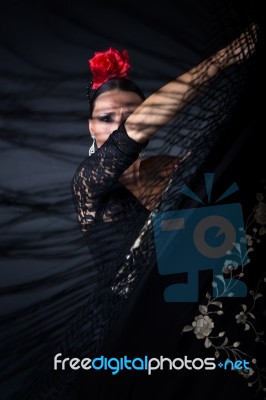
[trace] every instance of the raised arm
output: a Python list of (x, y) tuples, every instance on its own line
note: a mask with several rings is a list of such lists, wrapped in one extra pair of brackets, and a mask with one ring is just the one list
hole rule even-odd
[(230, 44), (182, 75), (165, 85), (159, 90), (147, 98), (128, 118), (125, 124), (126, 129), (129, 137), (136, 141), (141, 143), (145, 142), (159, 129), (166, 124), (191, 100), (216, 76), (218, 72), (233, 64), (241, 62), (249, 57), (254, 51), (257, 38), (257, 27), (253, 24), (236, 39)]

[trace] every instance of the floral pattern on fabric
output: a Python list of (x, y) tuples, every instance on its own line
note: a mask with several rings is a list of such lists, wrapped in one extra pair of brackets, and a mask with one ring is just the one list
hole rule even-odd
[[(197, 339), (202, 340), (203, 345), (206, 349), (213, 350), (213, 354), (216, 359), (225, 356), (226, 360), (248, 360), (250, 368), (236, 371), (246, 380), (249, 387), (254, 387), (257, 393), (260, 391), (266, 392), (266, 369), (252, 354), (248, 354), (244, 349), (243, 340), (248, 340), (256, 346), (256, 350), (258, 354), (266, 349), (266, 344), (264, 336), (265, 332), (259, 319), (260, 315), (266, 317), (266, 311), (263, 307), (263, 303), (266, 286), (266, 273), (262, 274), (255, 288), (250, 289), (245, 302), (241, 304), (237, 314), (233, 315), (230, 326), (237, 329), (237, 335), (233, 335), (227, 328), (220, 330), (221, 323), (221, 319), (225, 313), (224, 309), (225, 297), (233, 297), (232, 286), (233, 279), (241, 279), (245, 276), (245, 271), (243, 262), (240, 267), (236, 265), (228, 258), (225, 262), (223, 272), (228, 278), (228, 275), (232, 280), (226, 283), (223, 275), (216, 275), (212, 283), (213, 289), (216, 292), (213, 298), (209, 292), (206, 293), (205, 302), (199, 305), (199, 314), (195, 316), (191, 324), (184, 326), (182, 333), (190, 332), (194, 334)], [(262, 238), (266, 233), (266, 208), (265, 195), (257, 192), (256, 197), (257, 203), (254, 207), (246, 222), (245, 233), (245, 238), (248, 249), (248, 257), (253, 257), (249, 254), (255, 251), (255, 247), (262, 242)], [(217, 279), (223, 283), (223, 293), (218, 291)], [(234, 251), (238, 251), (239, 247), (236, 242)], [(231, 252), (227, 252), (228, 256), (230, 257)], [(252, 261), (248, 258), (248, 262)], [(246, 337), (242, 335), (250, 335)]]

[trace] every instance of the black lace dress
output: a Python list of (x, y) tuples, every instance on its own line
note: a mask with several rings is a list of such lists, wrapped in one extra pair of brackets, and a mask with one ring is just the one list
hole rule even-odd
[[(93, 341), (95, 345), (94, 350), (88, 349), (92, 353), (99, 348), (111, 322), (111, 316), (115, 311), (114, 302), (119, 300), (113, 282), (118, 273), (118, 269), (133, 245), (150, 213), (124, 185), (119, 182), (119, 178), (126, 169), (138, 158), (141, 151), (147, 144), (140, 144), (131, 139), (127, 134), (123, 124), (117, 130), (113, 132), (105, 143), (91, 156), (86, 158), (79, 166), (73, 178), (72, 184), (74, 201), (83, 236), (88, 246), (92, 261), (90, 267), (97, 273), (97, 281), (92, 300), (93, 306), (97, 311), (97, 321), (93, 321), (98, 327), (92, 326), (91, 331), (94, 336)], [(124, 293), (128, 290), (125, 284)]]

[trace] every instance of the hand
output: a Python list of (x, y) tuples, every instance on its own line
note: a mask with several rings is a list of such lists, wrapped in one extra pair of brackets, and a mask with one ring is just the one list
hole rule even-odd
[(255, 51), (257, 40), (257, 34), (258, 28), (257, 24), (253, 23), (237, 38), (231, 42), (228, 46), (221, 50), (217, 52), (215, 56), (215, 61), (221, 68), (225, 68), (235, 64), (239, 64), (244, 61), (248, 59), (252, 56)]

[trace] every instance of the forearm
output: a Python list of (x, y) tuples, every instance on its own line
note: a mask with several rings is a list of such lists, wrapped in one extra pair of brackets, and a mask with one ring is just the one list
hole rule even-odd
[(133, 139), (139, 142), (144, 142), (150, 138), (158, 129), (165, 125), (190, 101), (216, 76), (219, 69), (219, 65), (217, 61), (219, 53), (216, 53), (216, 55), (209, 58), (187, 72), (168, 83), (159, 90), (147, 98), (126, 121), (125, 125), (128, 135)]
[(140, 143), (145, 142), (159, 129), (170, 121), (180, 110), (209, 84), (219, 71), (224, 69), (233, 64), (242, 62), (251, 56), (255, 49), (257, 38), (257, 24), (251, 24), (244, 32), (227, 46), (219, 51), (209, 58), (187, 72), (170, 82), (146, 99), (134, 112), (126, 121), (125, 126), (129, 137)]

